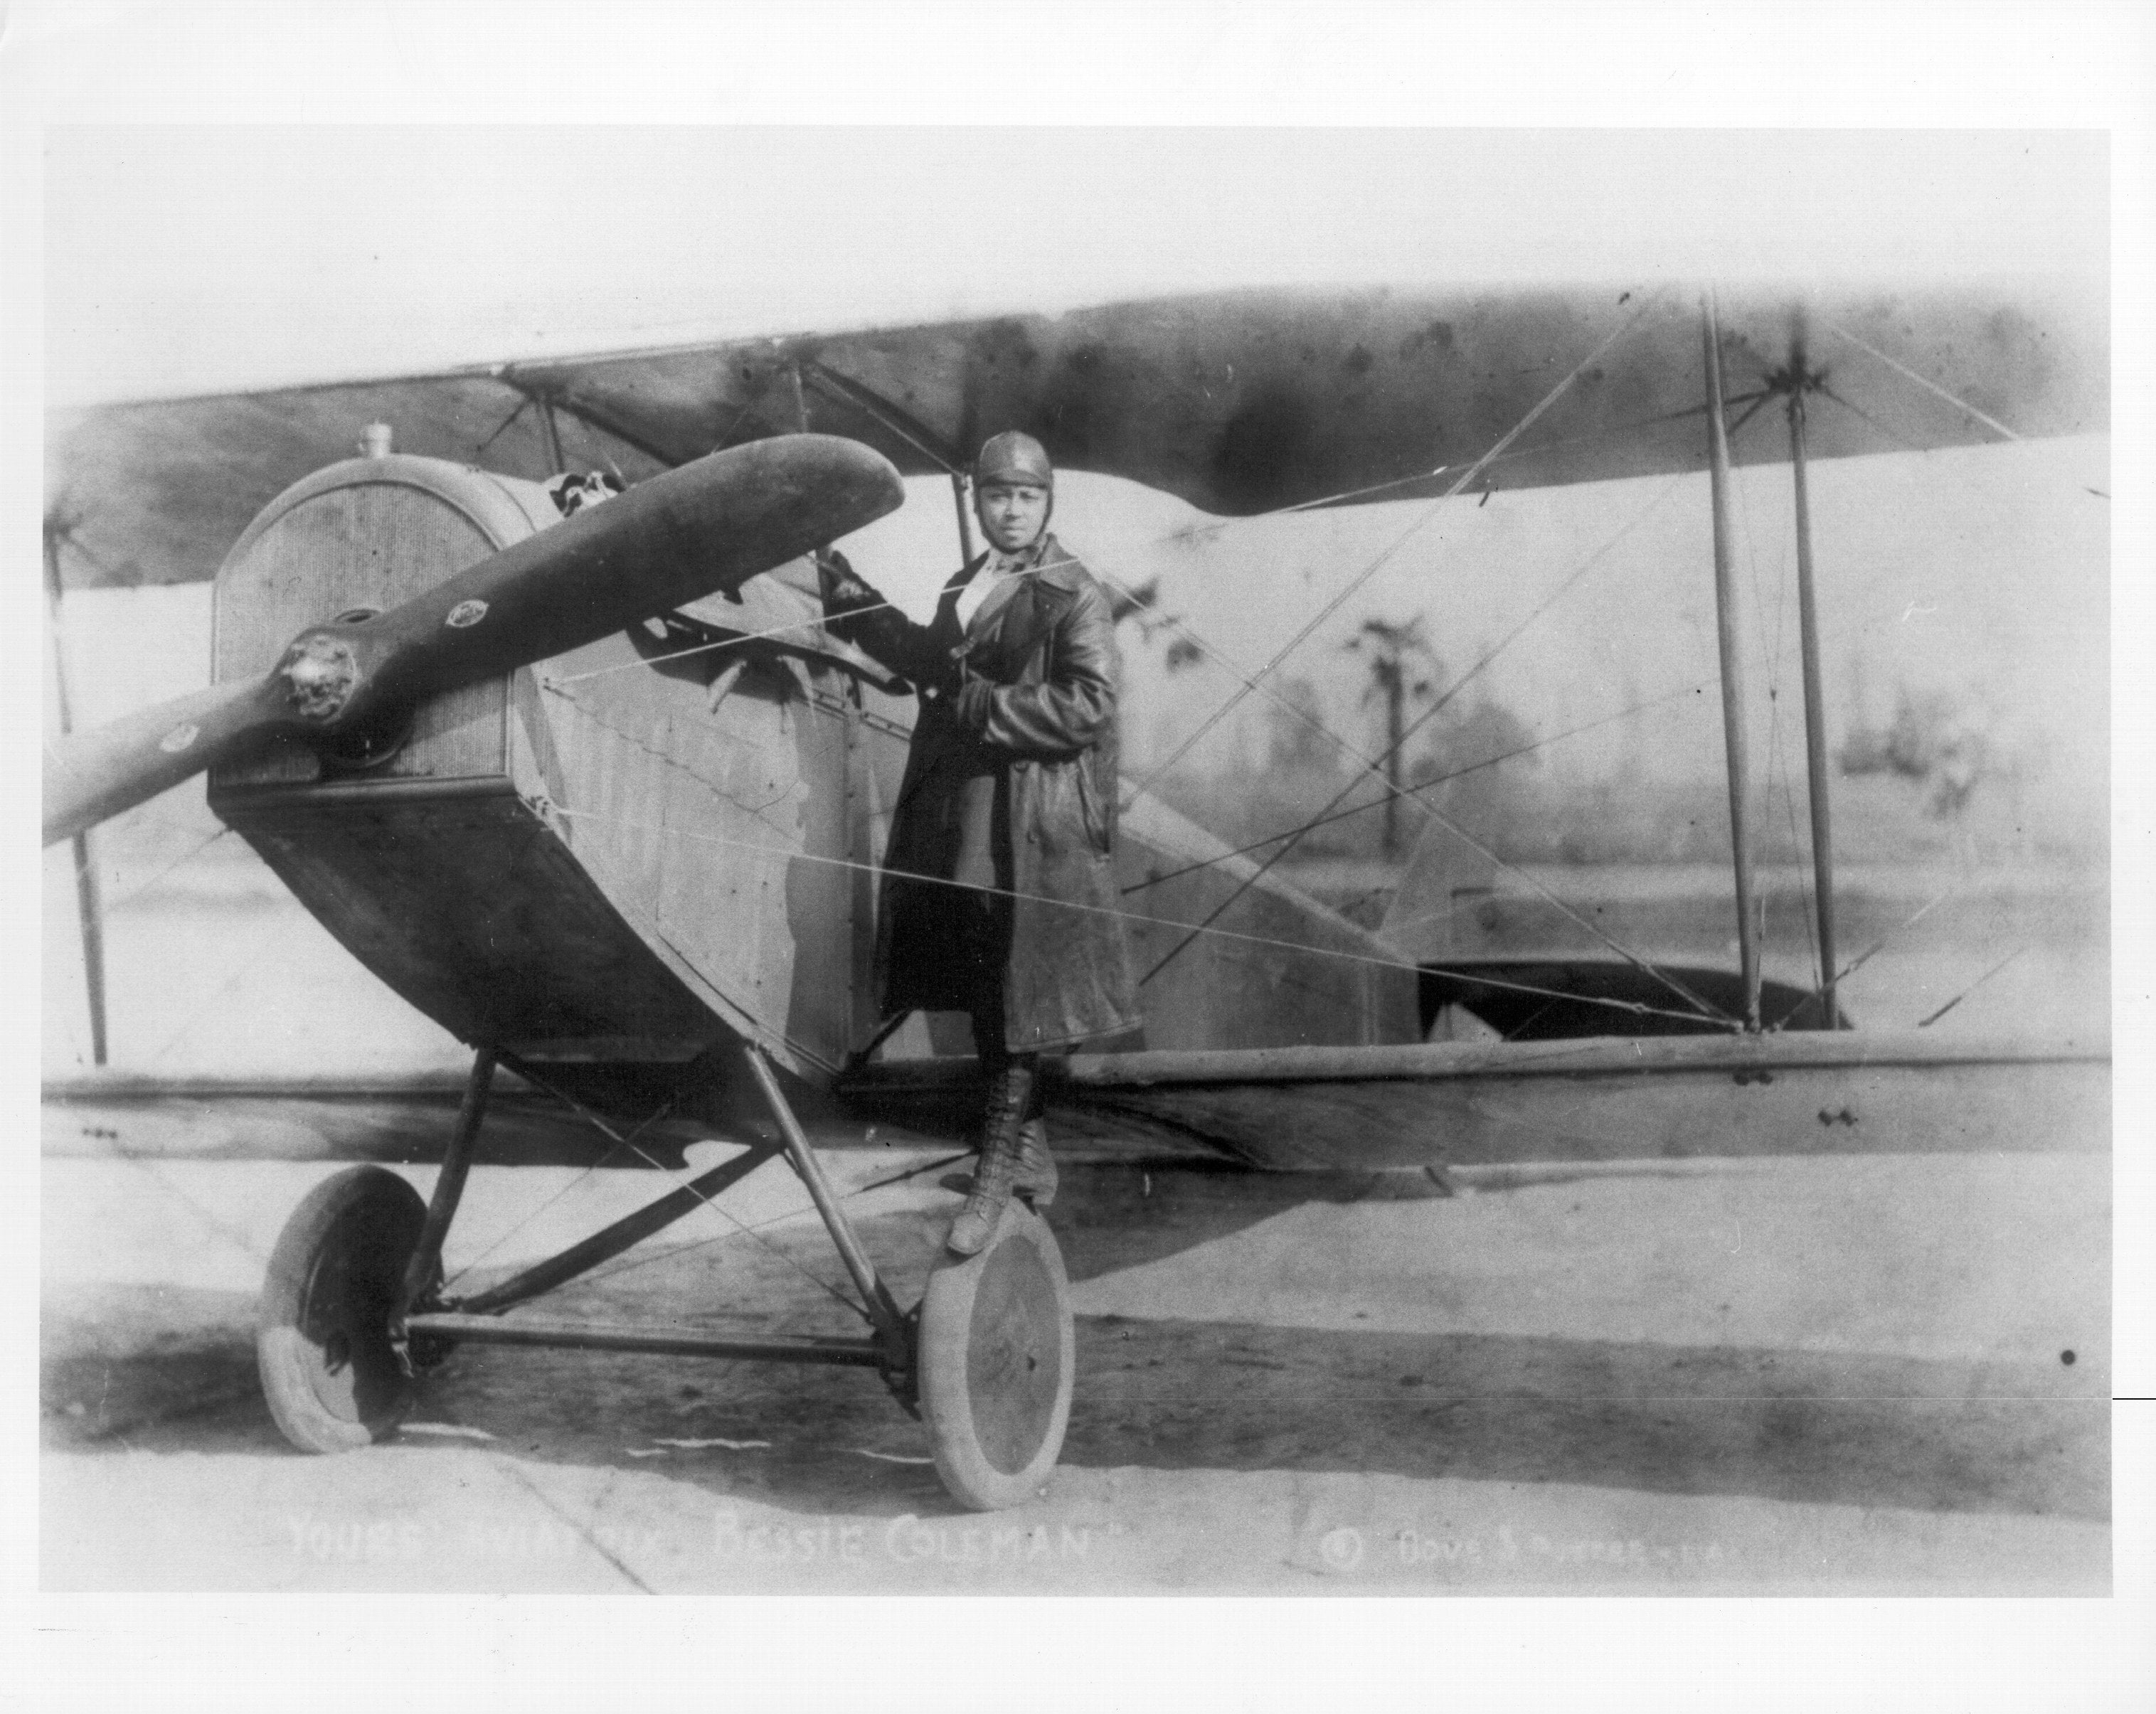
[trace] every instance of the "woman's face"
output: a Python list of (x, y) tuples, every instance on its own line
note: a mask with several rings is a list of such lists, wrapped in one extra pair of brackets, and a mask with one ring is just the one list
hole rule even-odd
[(1049, 513), (1049, 490), (1043, 485), (998, 482), (977, 490), (977, 511), (985, 533), (996, 548), (1005, 553), (1017, 553), (1030, 547), (1041, 536)]

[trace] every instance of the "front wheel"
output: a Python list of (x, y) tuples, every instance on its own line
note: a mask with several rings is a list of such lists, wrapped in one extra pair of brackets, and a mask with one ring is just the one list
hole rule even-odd
[(408, 1260), (418, 1244), (426, 1205), (409, 1183), (380, 1166), (352, 1167), (324, 1181), (303, 1199), (284, 1228), (270, 1263), (258, 1310), (256, 1347), (262, 1385), (273, 1416), (286, 1438), (302, 1451), (330, 1452), (355, 1449), (388, 1437), (412, 1408), (413, 1387), (391, 1342), (391, 1327)]
[(1075, 1382), (1075, 1338), (1065, 1270), (1054, 1236), (1039, 1216), (1013, 1197), (987, 1246), (963, 1261), (947, 1255), (930, 1277), (920, 1313), (918, 1385), (936, 1466), (948, 1491), (971, 1509), (993, 1511), (1022, 1503), (1042, 1491), (1057, 1460), (1066, 1429)]

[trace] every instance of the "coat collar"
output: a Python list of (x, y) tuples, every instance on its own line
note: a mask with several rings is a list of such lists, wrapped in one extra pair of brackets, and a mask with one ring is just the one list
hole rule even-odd
[[(1033, 570), (1038, 581), (1071, 595), (1077, 592), (1083, 566), (1063, 548), (1053, 533), (1045, 533), (1021, 559), (1018, 571)], [(947, 598), (969, 583), (988, 564), (990, 555), (985, 551), (968, 562), (947, 582), (941, 593)]]

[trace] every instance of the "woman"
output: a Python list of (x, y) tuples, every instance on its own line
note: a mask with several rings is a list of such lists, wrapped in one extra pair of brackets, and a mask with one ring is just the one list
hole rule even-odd
[(950, 579), (930, 624), (919, 626), (892, 608), (834, 552), (821, 557), (829, 627), (913, 683), (921, 700), (888, 848), (879, 921), (877, 969), (886, 1017), (913, 1009), (968, 1011), (988, 1086), (978, 1169), (947, 1241), (955, 1253), (973, 1255), (986, 1244), (1014, 1190), (1041, 1207), (1053, 1197), (1056, 1175), (1042, 1116), (1040, 1054), (1137, 1028), (1139, 1022), (1114, 879), (1118, 660), (1111, 606), (1099, 583), (1048, 534), (1054, 473), (1040, 443), (1014, 431), (990, 439), (976, 462), (974, 506), (990, 547)]

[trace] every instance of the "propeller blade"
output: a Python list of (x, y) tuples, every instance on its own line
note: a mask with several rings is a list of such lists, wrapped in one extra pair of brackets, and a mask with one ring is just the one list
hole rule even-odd
[(571, 649), (711, 593), (736, 590), (748, 579), (893, 511), (904, 499), (900, 475), (886, 459), (859, 442), (826, 435), (797, 435), (757, 441), (712, 454), (648, 480), (469, 568), (388, 613), (354, 624), (314, 629), (366, 642), (374, 659), (368, 700), (412, 700)]
[(217, 685), (47, 746), (44, 778), (44, 844), (66, 839), (280, 732), (331, 736), (396, 707), (565, 652), (713, 593), (724, 591), (894, 511), (904, 498), (898, 472), (871, 448), (834, 436), (801, 435), (762, 440), (711, 454), (656, 477), (509, 547), (380, 616), (308, 628), (288, 647), (276, 668), (260, 680)]
[(46, 746), (43, 783), (44, 844), (49, 847), (179, 783), (197, 772), (244, 753), (283, 722), (287, 688), (275, 674), (253, 680), (219, 684), (138, 711), (92, 731), (74, 734)]

